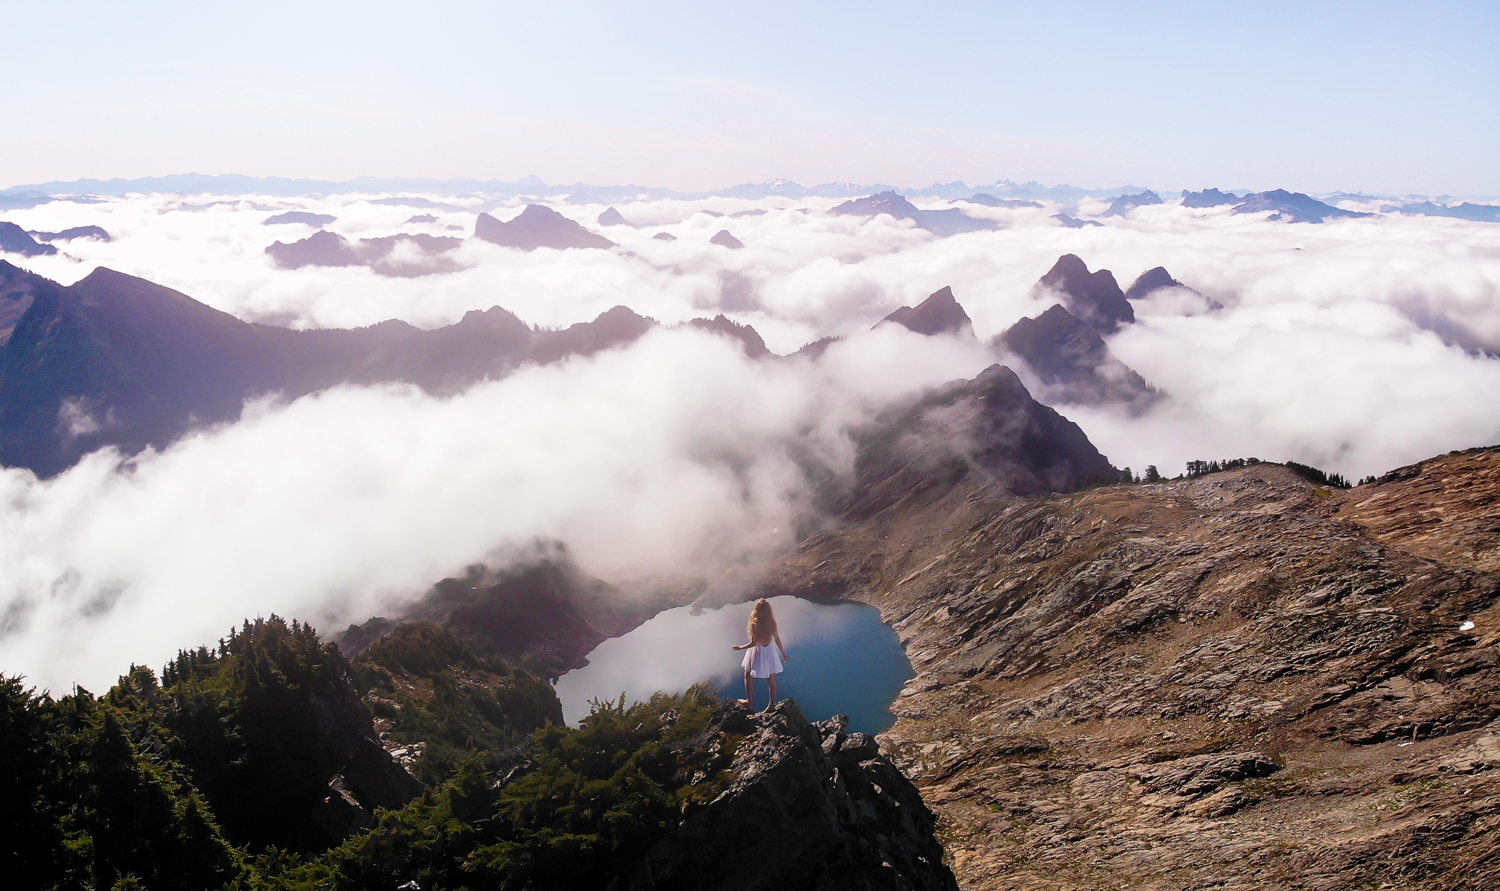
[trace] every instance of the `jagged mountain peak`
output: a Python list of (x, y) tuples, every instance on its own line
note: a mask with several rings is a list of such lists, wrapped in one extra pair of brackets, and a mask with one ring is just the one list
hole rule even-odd
[(902, 219), (914, 219), (918, 209), (908, 200), (894, 191), (885, 191), (844, 202), (830, 210), (831, 214), (874, 216), (883, 212)]
[(32, 256), (55, 255), (58, 249), (53, 245), (37, 242), (32, 235), (15, 223), (0, 220), (0, 252), (17, 254), (28, 257)]
[(1182, 283), (1174, 279), (1164, 267), (1158, 266), (1144, 272), (1137, 278), (1125, 292), (1126, 299), (1135, 300), (1141, 299), (1153, 292), (1164, 288), (1183, 287)]
[(1111, 272), (1107, 270), (1089, 271), (1083, 260), (1072, 254), (1064, 254), (1038, 282), (1037, 290), (1056, 294), (1073, 315), (1104, 333), (1114, 332), (1120, 324), (1135, 322), (1134, 312)]
[(1184, 191), (1182, 195), (1182, 207), (1201, 208), (1219, 206), (1238, 203), (1241, 198), (1231, 193), (1225, 193), (1216, 188), (1207, 188), (1200, 192)]
[(1133, 208), (1141, 206), (1157, 205), (1163, 203), (1161, 199), (1154, 191), (1144, 190), (1136, 194), (1120, 195), (1113, 199), (1109, 208), (1105, 211), (1104, 216), (1124, 216)]
[(737, 323), (721, 313), (711, 319), (701, 318), (690, 320), (687, 325), (729, 337), (741, 343), (746, 354), (751, 358), (760, 358), (771, 354), (761, 336), (752, 326)]
[(614, 207), (610, 206), (599, 215), (598, 222), (599, 226), (635, 226), (629, 221)]
[(902, 306), (890, 314), (878, 324), (892, 323), (899, 324), (917, 333), (931, 336), (941, 334), (958, 334), (965, 330), (972, 331), (972, 321), (954, 296), (950, 286), (944, 286), (915, 307)]
[(991, 344), (1009, 351), (1024, 361), (1040, 381), (1039, 393), (1044, 400), (1055, 403), (1123, 406), (1132, 412), (1143, 411), (1156, 402), (1160, 394), (1136, 372), (1111, 355), (1098, 330), (1080, 320), (1060, 304), (1055, 304), (1035, 318), (1023, 318), (995, 338)]
[(571, 248), (593, 248), (606, 249), (614, 246), (614, 242), (584, 227), (549, 207), (537, 204), (528, 204), (515, 218), (503, 222), (487, 213), (478, 214), (473, 238), (504, 246), (528, 250), (540, 248), (566, 249)]

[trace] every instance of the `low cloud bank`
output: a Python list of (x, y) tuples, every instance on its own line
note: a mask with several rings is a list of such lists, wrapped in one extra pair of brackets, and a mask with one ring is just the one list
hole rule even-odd
[[(22, 264), (67, 283), (102, 264), (161, 282), (244, 318), (298, 326), (356, 326), (394, 317), (433, 327), (498, 303), (531, 323), (565, 326), (621, 303), (668, 324), (719, 312), (755, 327), (782, 354), (825, 335), (854, 336), (818, 361), (749, 362), (730, 341), (693, 331), (656, 332), (626, 350), (522, 373), (442, 400), (403, 387), (343, 388), (289, 403), (258, 403), (242, 421), (123, 463), (107, 452), (44, 484), (17, 470), (0, 472), (0, 669), (51, 687), (106, 684), (131, 661), (158, 664), (177, 647), (214, 640), (241, 617), (278, 611), (330, 626), (367, 617), (474, 561), (543, 536), (567, 542), (587, 570), (607, 578), (748, 562), (786, 544), (808, 496), (789, 447), (811, 448), (833, 466), (853, 460), (842, 428), (906, 393), (978, 372), (991, 360), (978, 343), (868, 327), (894, 309), (950, 284), (982, 340), (1049, 306), (1031, 288), (1063, 252), (1113, 271), (1122, 284), (1158, 264), (1194, 291), (1164, 291), (1134, 305), (1139, 320), (1110, 338), (1110, 351), (1169, 396), (1144, 415), (1060, 404), (1115, 464), (1179, 473), (1187, 460), (1248, 456), (1299, 460), (1356, 478), (1452, 449), (1500, 441), (1500, 225), (1430, 217), (1370, 217), (1310, 226), (1169, 204), (1137, 207), (1096, 227), (1064, 229), (1051, 218), (1058, 208), (963, 208), (1003, 228), (939, 238), (902, 220), (827, 215), (836, 199), (643, 201), (619, 205), (636, 228), (596, 226), (604, 206), (556, 204), (559, 211), (619, 242), (618, 250), (519, 251), (471, 241), (453, 253), (459, 272), (413, 278), (382, 277), (363, 267), (277, 270), (263, 249), (302, 224), (265, 227), (269, 215), (298, 210), (336, 216), (329, 228), (353, 239), (407, 232), (468, 236), (477, 208), (400, 206), (350, 198), (202, 200), (143, 195), (87, 205), (60, 202), (2, 215), (31, 230), (101, 225), (114, 240), (70, 242), (61, 253)], [(730, 251), (708, 241), (726, 227), (747, 247)], [(509, 219), (520, 206), (490, 210)]]
[(97, 689), (133, 662), (159, 665), (179, 647), (213, 641), (244, 617), (278, 612), (333, 629), (383, 611), (465, 566), (540, 538), (565, 542), (586, 572), (616, 580), (660, 574), (728, 572), (790, 544), (795, 524), (809, 515), (808, 490), (791, 448), (846, 471), (853, 454), (844, 430), (895, 398), (980, 371), (990, 360), (978, 347), (888, 327), (831, 348), (821, 361), (752, 362), (730, 339), (694, 330), (656, 331), (627, 349), (522, 372), (442, 400), (408, 387), (340, 388), (287, 403), (259, 402), (240, 421), (124, 462), (111, 452), (97, 453), (49, 482), (14, 469), (0, 472), (0, 669), (60, 691), (76, 681)]

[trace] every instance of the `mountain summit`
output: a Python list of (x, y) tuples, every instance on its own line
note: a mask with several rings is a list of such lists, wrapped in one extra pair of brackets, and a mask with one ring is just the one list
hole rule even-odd
[(1091, 273), (1084, 262), (1076, 255), (1067, 254), (1062, 256), (1042, 278), (1036, 287), (1036, 292), (1051, 292), (1058, 296), (1071, 314), (1104, 334), (1113, 333), (1121, 324), (1135, 322), (1133, 309), (1110, 271), (1102, 270)]
[(972, 331), (972, 322), (955, 298), (950, 287), (946, 286), (931, 295), (916, 307), (903, 306), (894, 311), (877, 324), (893, 323), (901, 325), (917, 333), (930, 336), (941, 334), (958, 334), (966, 329)]
[(830, 210), (830, 214), (872, 217), (882, 214), (888, 214), (896, 218), (913, 220), (917, 226), (941, 236), (998, 228), (992, 221), (972, 218), (955, 208), (940, 210), (920, 210), (904, 197), (891, 190), (844, 202)]
[(541, 205), (529, 204), (516, 218), (503, 222), (484, 212), (476, 219), (474, 237), (495, 244), (527, 250), (542, 248), (564, 249), (573, 248), (595, 248), (606, 249), (614, 246), (614, 242), (585, 228), (552, 209)]

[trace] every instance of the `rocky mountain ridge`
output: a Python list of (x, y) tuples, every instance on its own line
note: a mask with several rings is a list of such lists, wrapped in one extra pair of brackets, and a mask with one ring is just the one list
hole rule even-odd
[[(64, 470), (84, 454), (109, 444), (131, 454), (150, 445), (162, 447), (196, 426), (236, 419), (247, 397), (276, 392), (292, 398), (342, 383), (410, 382), (436, 394), (452, 393), (483, 380), (504, 377), (526, 362), (542, 364), (630, 344), (658, 324), (621, 306), (561, 330), (533, 328), (498, 306), (469, 312), (456, 324), (427, 331), (393, 319), (367, 328), (295, 330), (246, 322), (151, 282), (102, 268), (66, 287), (0, 260), (0, 465), (27, 467), (46, 477)], [(758, 333), (724, 318), (689, 324), (739, 340), (753, 356), (767, 353)]]
[(1261, 465), (1192, 479), (1019, 500), (969, 483), (937, 499), (899, 503), (848, 528), (815, 535), (769, 577), (762, 593), (804, 593), (870, 602), (899, 633), (917, 673), (894, 707), (899, 720), (882, 741), (938, 813), (951, 864), (964, 888), (1332, 888), (1337, 887), (1486, 888), (1500, 877), (1500, 597), (1500, 449), (1441, 456), (1345, 492), (1313, 484), (1277, 465)]

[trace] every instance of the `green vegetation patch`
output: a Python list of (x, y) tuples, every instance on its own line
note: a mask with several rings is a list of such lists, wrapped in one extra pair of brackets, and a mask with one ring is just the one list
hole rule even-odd
[(389, 740), (405, 745), (423, 744), (422, 754), (411, 767), (415, 776), (427, 785), (439, 785), (453, 777), (460, 763), (474, 752), (484, 753), (492, 770), (508, 760), (515, 749), (529, 743), (537, 728), (564, 723), (560, 703), (548, 681), (493, 659), (478, 656), (450, 632), (430, 622), (406, 624), (381, 637), (353, 661), (360, 688), (374, 715), (388, 723)]
[(385, 812), (377, 825), (309, 864), (264, 864), (263, 887), (295, 891), (394, 890), (414, 881), (423, 889), (482, 888), (515, 891), (523, 889), (595, 889), (631, 869), (655, 842), (679, 825), (686, 810), (723, 792), (734, 740), (709, 728), (717, 699), (707, 684), (678, 695), (657, 694), (647, 703), (597, 703), (578, 729), (552, 725), (537, 731), (527, 764), (497, 776), (477, 755), (462, 761), (451, 780), (398, 811)]

